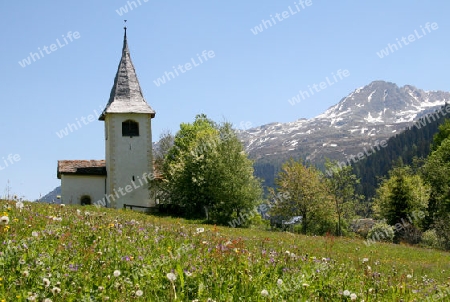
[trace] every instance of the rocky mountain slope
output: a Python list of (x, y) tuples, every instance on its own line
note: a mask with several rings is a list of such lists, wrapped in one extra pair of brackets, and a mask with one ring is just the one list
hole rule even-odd
[(450, 93), (441, 91), (426, 91), (407, 85), (400, 87), (393, 83), (381, 81), (374, 81), (368, 85), (357, 89), (342, 99), (323, 113), (311, 119), (301, 119), (288, 123), (273, 123), (253, 128), (240, 132), (240, 136), (252, 158), (258, 161), (264, 161), (275, 158), (300, 157), (315, 163), (323, 161), (325, 157), (342, 161), (349, 157), (369, 148), (382, 140), (390, 137), (413, 125), (413, 122), (422, 116), (437, 109), (450, 100)]

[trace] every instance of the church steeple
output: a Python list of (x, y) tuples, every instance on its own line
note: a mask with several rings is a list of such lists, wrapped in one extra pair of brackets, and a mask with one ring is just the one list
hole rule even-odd
[(111, 113), (145, 113), (150, 114), (152, 118), (155, 116), (155, 112), (144, 99), (130, 54), (128, 47), (126, 27), (124, 27), (124, 38), (123, 42), (122, 55), (115, 78), (108, 103), (106, 107), (100, 116), (98, 120), (105, 120), (105, 115)]

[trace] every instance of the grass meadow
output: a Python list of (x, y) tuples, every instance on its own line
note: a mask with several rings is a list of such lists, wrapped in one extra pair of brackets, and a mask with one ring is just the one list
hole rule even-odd
[(0, 301), (200, 301), (446, 301), (450, 301), (450, 253), (408, 246), (379, 243), (368, 246), (360, 239), (304, 236), (285, 232), (273, 232), (255, 229), (244, 229), (197, 224), (185, 220), (147, 215), (139, 212), (99, 208), (92, 206), (79, 207), (8, 201), (0, 201)]

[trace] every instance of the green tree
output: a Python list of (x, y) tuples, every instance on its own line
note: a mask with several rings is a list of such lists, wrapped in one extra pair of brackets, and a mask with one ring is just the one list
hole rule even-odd
[(435, 134), (433, 138), (432, 151), (436, 151), (445, 139), (450, 138), (450, 119), (446, 119), (444, 123), (439, 126), (439, 129), (438, 133)]
[(173, 146), (168, 153), (164, 162), (164, 175), (167, 180), (170, 201), (181, 206), (188, 217), (201, 217), (205, 211), (209, 221), (220, 224), (225, 224), (242, 212), (247, 212), (252, 210), (262, 198), (262, 190), (259, 180), (253, 176), (253, 166), (235, 132), (229, 123), (216, 124), (204, 115), (198, 115), (192, 124), (181, 124), (180, 129), (175, 136)]
[(302, 233), (322, 234), (332, 231), (335, 219), (333, 208), (332, 200), (326, 189), (326, 185), (319, 171), (312, 166), (308, 167), (304, 166), (301, 162), (291, 159), (283, 164), (281, 170), (276, 178), (277, 192), (272, 191), (272, 194), (278, 196), (281, 194), (289, 198), (280, 200), (274, 205), (270, 212), (271, 215), (281, 216), (287, 219), (294, 216), (302, 216)]
[(348, 222), (356, 216), (356, 209), (359, 202), (362, 198), (355, 192), (356, 185), (359, 183), (359, 179), (352, 173), (352, 166), (345, 166), (339, 169), (331, 169), (337, 166), (337, 162), (332, 162), (327, 160), (324, 167), (329, 171), (333, 171), (327, 178), (327, 188), (333, 200), (338, 220), (337, 225), (337, 235), (342, 236), (342, 222)]
[[(386, 220), (389, 225), (395, 225), (407, 222), (407, 224), (412, 223), (417, 226), (421, 226), (421, 217), (425, 216), (427, 210), (430, 193), (430, 187), (424, 183), (420, 175), (414, 173), (409, 166), (395, 168), (389, 172), (389, 177), (384, 179), (377, 190), (373, 208), (375, 215)], [(396, 242), (400, 237), (400, 233), (396, 233)], [(415, 215), (415, 213), (422, 213), (422, 215)], [(411, 217), (414, 217), (414, 221), (411, 221)]]
[(423, 173), (424, 177), (431, 187), (430, 205), (429, 214), (430, 227), (434, 227), (438, 236), (446, 244), (445, 247), (450, 249), (450, 228), (448, 225), (448, 221), (450, 210), (450, 138), (446, 138), (441, 142), (439, 146), (427, 159), (423, 169)]

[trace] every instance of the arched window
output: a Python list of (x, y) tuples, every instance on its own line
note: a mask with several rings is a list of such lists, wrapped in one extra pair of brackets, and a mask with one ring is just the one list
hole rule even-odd
[(139, 136), (139, 124), (136, 122), (131, 120), (127, 120), (122, 123), (122, 136), (127, 136), (131, 137), (135, 136)]
[(81, 202), (81, 205), (90, 205), (92, 204), (91, 197), (88, 195), (84, 195), (80, 198)]

